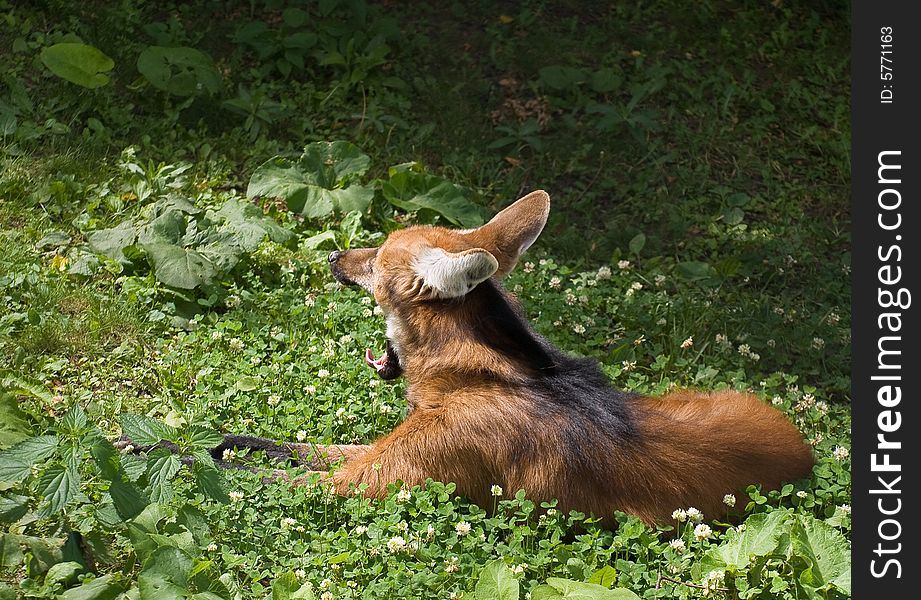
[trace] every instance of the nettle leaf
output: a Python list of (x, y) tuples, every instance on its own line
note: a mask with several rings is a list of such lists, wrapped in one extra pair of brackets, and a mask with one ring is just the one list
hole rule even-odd
[(215, 447), (219, 445), (223, 442), (223, 435), (212, 429), (199, 425), (192, 425), (187, 428), (188, 442), (196, 449), (207, 449)]
[(31, 428), (25, 414), (20, 408), (18, 398), (13, 394), (3, 392), (0, 396), (0, 448), (7, 448), (29, 437), (31, 432)]
[(132, 519), (141, 513), (150, 503), (150, 501), (135, 484), (130, 481), (118, 478), (111, 481), (109, 489), (109, 494), (112, 499), (116, 511), (121, 518), (125, 520)]
[(785, 523), (790, 516), (788, 512), (781, 510), (776, 510), (769, 513), (761, 513), (750, 516), (746, 521), (744, 531), (740, 533), (733, 529), (729, 529), (724, 536), (725, 541), (719, 546), (710, 548), (701, 560), (701, 568), (702, 572), (719, 569), (740, 570), (748, 568), (752, 560), (772, 554), (777, 550), (781, 537), (788, 528)]
[(154, 446), (162, 440), (176, 442), (177, 434), (176, 429), (164, 423), (146, 416), (126, 413), (120, 416), (123, 434), (135, 444), (146, 446)]
[(139, 56), (137, 62), (138, 71), (156, 88), (178, 96), (189, 96), (204, 92), (217, 93), (221, 88), (221, 77), (209, 55), (194, 48), (188, 47), (175, 47), (149, 46)]
[(48, 502), (47, 512), (51, 514), (59, 512), (79, 491), (80, 477), (77, 471), (61, 466), (51, 466), (39, 480), (39, 492)]
[(193, 452), (195, 460), (192, 467), (193, 477), (196, 485), (205, 496), (222, 503), (229, 503), (230, 499), (226, 492), (223, 478), (214, 464), (212, 457), (206, 451), (201, 450)]
[(481, 571), (475, 589), (475, 596), (477, 600), (519, 600), (519, 584), (512, 572), (501, 558), (488, 563)]
[(340, 141), (330, 142), (318, 142), (308, 145), (299, 159), (295, 162), (282, 157), (273, 157), (258, 167), (251, 178), (247, 191), (247, 197), (279, 197), (285, 200), (289, 209), (310, 218), (324, 217), (335, 212), (365, 211), (373, 198), (373, 190), (355, 183), (370, 167), (370, 158), (351, 143)]
[(59, 597), (63, 600), (113, 600), (120, 594), (125, 591), (126, 587), (122, 582), (119, 574), (108, 574), (103, 576), (94, 578), (77, 587), (69, 589), (61, 593)]
[(29, 476), (33, 465), (51, 456), (57, 450), (59, 439), (55, 436), (49, 436), (45, 435), (27, 439), (22, 441), (8, 449), (0, 451), (0, 482), (15, 483)]
[(125, 249), (135, 244), (137, 237), (137, 230), (131, 221), (125, 221), (113, 228), (94, 231), (87, 235), (87, 242), (91, 249), (98, 254), (102, 254), (124, 265), (130, 264), (124, 253)]
[(800, 574), (799, 581), (805, 587), (816, 589), (826, 589), (834, 587), (849, 594), (851, 593), (851, 569), (850, 546), (847, 539), (841, 532), (824, 522), (807, 515), (798, 515), (792, 527), (791, 542), (794, 554), (806, 559), (810, 565)]
[(381, 188), (384, 198), (393, 205), (408, 212), (431, 211), (441, 216), (453, 224), (467, 228), (477, 227), (485, 222), (478, 206), (466, 198), (461, 188), (442, 178), (423, 172), (420, 163), (405, 163), (389, 168), (389, 181), (382, 182)]
[(60, 423), (61, 429), (73, 435), (79, 434), (87, 428), (88, 422), (85, 412), (79, 404), (74, 404), (63, 416)]
[(161, 503), (167, 503), (173, 496), (172, 480), (181, 467), (181, 462), (173, 453), (166, 449), (160, 449), (152, 452), (148, 460), (147, 471), (151, 501)]
[(90, 45), (79, 43), (60, 43), (43, 49), (40, 55), (41, 62), (53, 73), (59, 77), (85, 88), (94, 89), (108, 84), (111, 78), (106, 74), (114, 68), (114, 61), (98, 49)]
[(5, 523), (15, 523), (28, 512), (29, 501), (29, 497), (12, 494), (8, 496), (0, 496), (0, 522)]

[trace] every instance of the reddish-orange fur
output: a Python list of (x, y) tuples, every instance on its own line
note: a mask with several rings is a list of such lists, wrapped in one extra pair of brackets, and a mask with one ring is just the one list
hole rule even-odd
[(386, 484), (400, 480), (409, 485), (422, 485), (427, 478), (456, 483), (458, 491), (484, 506), (491, 504), (490, 487), (498, 483), (508, 494), (523, 488), (534, 501), (559, 500), (560, 510), (575, 509), (600, 516), (610, 525), (614, 509), (634, 514), (650, 523), (665, 520), (675, 508), (694, 506), (712, 518), (725, 514), (724, 496), (755, 482), (767, 489), (809, 475), (813, 462), (812, 452), (786, 416), (752, 395), (733, 391), (705, 392), (680, 391), (659, 398), (633, 396), (623, 400), (633, 428), (631, 435), (616, 435), (590, 422), (575, 443), (565, 401), (542, 413), (532, 384), (542, 368), (497, 346), (497, 341), (483, 334), (486, 296), (472, 292), (461, 298), (437, 301), (413, 260), (432, 247), (454, 254), (482, 249), (498, 260), (495, 278), (508, 272), (544, 226), (550, 198), (537, 191), (499, 214), (490, 224), (468, 233), (421, 226), (393, 233), (380, 249), (352, 250), (329, 257), (337, 278), (369, 289), (386, 312), (407, 384), (407, 399), (412, 411), (402, 424), (369, 446), (337, 447), (330, 458), (342, 455), (347, 459), (332, 478), (339, 493), (347, 493), (354, 484), (369, 484), (368, 495), (382, 494)]

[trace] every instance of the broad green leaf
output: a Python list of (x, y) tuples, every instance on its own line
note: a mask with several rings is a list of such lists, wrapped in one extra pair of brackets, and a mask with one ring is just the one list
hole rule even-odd
[(60, 584), (66, 587), (73, 584), (79, 574), (85, 570), (79, 562), (67, 561), (52, 565), (46, 574), (44, 582), (45, 586), (51, 587), (55, 584)]
[(635, 255), (639, 255), (639, 254), (645, 245), (646, 241), (646, 237), (643, 233), (639, 233), (629, 241), (629, 250)]
[(475, 596), (477, 600), (519, 600), (519, 584), (511, 571), (501, 558), (488, 563), (481, 571), (475, 589)]
[(746, 521), (744, 531), (740, 533), (733, 529), (728, 530), (724, 537), (725, 541), (719, 546), (710, 548), (702, 558), (701, 569), (705, 572), (718, 569), (730, 569), (739, 570), (748, 568), (753, 558), (764, 556), (774, 553), (781, 537), (787, 529), (785, 522), (789, 516), (788, 511), (776, 510), (769, 513), (761, 513), (750, 516)]
[(243, 376), (238, 379), (235, 384), (236, 389), (245, 392), (253, 391), (260, 388), (262, 384), (259, 378), (251, 376)]
[(212, 260), (199, 251), (171, 244), (154, 243), (142, 246), (153, 265), (156, 278), (161, 282), (169, 286), (182, 289), (193, 289), (203, 284), (211, 283), (221, 271)]
[(159, 573), (151, 573), (141, 572), (138, 577), (139, 600), (187, 600), (189, 592), (185, 587), (176, 584), (170, 581), (163, 575)]
[(152, 452), (148, 460), (147, 474), (151, 502), (166, 503), (173, 497), (172, 479), (181, 468), (181, 462), (173, 453), (166, 449), (159, 449)]
[(223, 478), (220, 473), (216, 468), (210, 455), (207, 452), (199, 451), (194, 453), (195, 459), (192, 470), (194, 478), (195, 484), (204, 495), (212, 499), (222, 503), (229, 503), (230, 499), (226, 492)]
[(134, 245), (137, 238), (137, 231), (131, 221), (125, 221), (113, 228), (94, 231), (87, 235), (87, 243), (93, 251), (106, 256), (124, 265), (130, 263), (123, 251), (130, 246)]
[[(549, 578), (546, 586), (538, 586), (532, 594), (532, 600), (557, 600), (561, 599), (582, 600), (639, 600), (639, 596), (625, 588), (610, 589), (593, 583), (586, 583), (557, 578)], [(552, 595), (554, 590), (557, 595)]]
[(299, 159), (295, 162), (282, 157), (273, 157), (258, 167), (252, 176), (247, 191), (247, 197), (279, 197), (285, 200), (289, 209), (310, 218), (324, 217), (334, 212), (365, 211), (373, 198), (373, 190), (354, 183), (366, 172), (371, 160), (355, 146), (347, 142), (338, 141), (333, 142), (319, 142), (308, 145)]
[(8, 449), (0, 451), (0, 482), (14, 483), (28, 476), (31, 472), (32, 466), (52, 455), (58, 447), (59, 439), (55, 436), (40, 436), (24, 440)]
[(186, 231), (188, 218), (182, 210), (172, 209), (161, 214), (148, 223), (139, 227), (137, 231), (137, 242), (142, 246), (158, 244), (178, 245)]
[(126, 520), (134, 518), (140, 514), (150, 503), (137, 486), (132, 482), (120, 479), (116, 479), (111, 481), (109, 489), (109, 494), (112, 498), (115, 509), (118, 514), (122, 519)]
[(118, 574), (109, 574), (85, 582), (80, 586), (63, 592), (59, 597), (63, 600), (113, 600), (120, 594), (125, 591), (125, 586), (121, 582)]
[(220, 445), (225, 436), (214, 430), (200, 425), (190, 425), (186, 432), (190, 444), (197, 449), (208, 449)]
[(177, 442), (177, 433), (175, 428), (147, 416), (125, 413), (120, 416), (123, 434), (129, 438), (134, 445), (149, 446), (155, 445), (162, 440)]
[(50, 71), (59, 77), (83, 87), (92, 89), (106, 85), (111, 80), (106, 74), (114, 68), (114, 61), (98, 49), (92, 46), (80, 43), (61, 43), (44, 48), (40, 55), (41, 61)]
[(610, 565), (606, 565), (593, 573), (587, 582), (603, 586), (604, 588), (609, 588), (616, 584), (617, 580), (617, 570)]
[(807, 515), (798, 515), (793, 524), (791, 537), (792, 549), (795, 554), (806, 559), (811, 565), (800, 576), (800, 583), (807, 587), (817, 589), (827, 589), (832, 586), (848, 594), (851, 592), (851, 572), (850, 545), (844, 535), (838, 530), (822, 521)]
[(600, 93), (608, 93), (620, 88), (623, 79), (619, 71), (611, 68), (601, 68), (593, 73), (591, 77), (591, 86), (594, 91)]
[(149, 46), (139, 56), (137, 62), (138, 71), (156, 88), (178, 96), (189, 96), (204, 92), (217, 93), (221, 88), (221, 76), (208, 55), (194, 48), (188, 47), (175, 47)]
[(21, 548), (19, 536), (12, 534), (0, 533), (0, 567), (6, 568), (17, 567), (24, 561), (24, 555)]
[(540, 68), (539, 75), (540, 82), (554, 90), (565, 91), (571, 90), (579, 83), (587, 80), (587, 74), (582, 70), (577, 68), (557, 65)]
[(677, 272), (683, 277), (690, 280), (699, 280), (706, 279), (714, 275), (715, 271), (708, 263), (699, 261), (686, 261), (677, 263), (676, 268)]
[(79, 404), (75, 404), (62, 416), (60, 424), (61, 428), (71, 434), (78, 434), (86, 428), (88, 423), (85, 412)]
[(7, 448), (16, 444), (29, 437), (31, 432), (31, 428), (24, 412), (20, 409), (19, 402), (15, 395), (10, 393), (2, 393), (0, 396), (0, 448)]
[(461, 188), (439, 177), (423, 172), (420, 163), (406, 163), (389, 168), (389, 180), (382, 183), (381, 190), (385, 199), (395, 206), (409, 212), (428, 210), (440, 215), (453, 224), (468, 228), (477, 227), (483, 223), (483, 218), (479, 207), (464, 196)]
[(16, 395), (30, 396), (46, 402), (51, 402), (53, 395), (44, 384), (26, 377), (15, 375), (9, 375), (3, 378), (2, 386), (4, 387), (6, 392)]
[(79, 491), (80, 477), (77, 472), (62, 466), (53, 466), (48, 468), (39, 480), (38, 491), (48, 502), (47, 512), (52, 514), (60, 511)]
[(219, 210), (208, 213), (208, 218), (221, 224), (220, 230), (226, 233), (233, 244), (247, 252), (251, 252), (257, 249), (260, 243), (266, 238), (277, 243), (282, 243), (293, 237), (293, 233), (282, 227), (272, 219), (265, 216), (259, 208), (251, 203), (232, 199), (224, 203)]
[(306, 249), (312, 250), (317, 249), (322, 245), (332, 241), (334, 247), (336, 239), (334, 231), (326, 230), (302, 241), (301, 246)]
[(14, 523), (28, 512), (29, 498), (26, 496), (12, 494), (8, 496), (0, 496), (0, 523)]
[(740, 223), (744, 220), (745, 214), (741, 208), (735, 207), (727, 207), (722, 213), (721, 217), (724, 222), (729, 225), (736, 225)]

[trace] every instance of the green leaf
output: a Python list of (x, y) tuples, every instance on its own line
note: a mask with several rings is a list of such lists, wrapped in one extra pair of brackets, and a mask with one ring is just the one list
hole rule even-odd
[(587, 582), (600, 585), (606, 588), (612, 587), (617, 581), (617, 570), (610, 565), (605, 565), (604, 567), (594, 572)]
[(475, 596), (477, 600), (519, 600), (519, 583), (514, 577), (512, 572), (501, 558), (488, 563), (481, 571), (475, 589)]
[[(532, 591), (532, 600), (556, 600), (561, 599), (584, 600), (639, 600), (639, 596), (625, 588), (610, 589), (593, 583), (586, 583), (556, 578), (549, 578), (546, 586), (540, 586), (537, 595)], [(556, 591), (556, 596), (550, 591)]]
[(80, 43), (60, 43), (43, 49), (40, 55), (42, 63), (55, 75), (85, 88), (93, 89), (109, 84), (110, 78), (106, 74), (114, 68), (114, 61), (98, 49), (92, 46)]
[(134, 244), (137, 237), (137, 231), (131, 221), (125, 221), (113, 228), (94, 231), (87, 235), (87, 242), (91, 249), (98, 254), (102, 254), (121, 264), (126, 265), (130, 263), (123, 251)]
[(129, 481), (118, 479), (110, 481), (109, 493), (113, 501), (114, 506), (118, 514), (122, 519), (127, 520), (134, 518), (142, 512), (150, 503), (150, 502), (136, 485)]
[(62, 416), (60, 424), (61, 429), (72, 435), (76, 435), (81, 433), (86, 428), (88, 423), (86, 415), (81, 405), (75, 404)]
[(193, 558), (178, 547), (168, 545), (157, 548), (144, 563), (141, 575), (152, 576), (160, 576), (165, 580), (180, 586), (185, 587), (188, 583), (193, 564)]
[(334, 232), (330, 230), (327, 230), (310, 237), (301, 242), (301, 246), (306, 249), (312, 250), (317, 249), (322, 245), (328, 242), (332, 242), (334, 247), (336, 238)]
[(788, 511), (776, 510), (769, 513), (761, 513), (750, 516), (746, 521), (744, 530), (741, 534), (734, 529), (729, 529), (724, 536), (725, 541), (719, 546), (710, 548), (701, 560), (701, 570), (705, 572), (720, 569), (742, 570), (747, 569), (753, 559), (773, 554), (778, 546), (781, 537), (787, 529), (785, 522), (789, 516)]
[[(217, 277), (222, 270), (208, 257), (198, 250), (186, 248), (177, 245), (156, 243), (142, 246), (153, 265), (156, 278), (165, 285), (181, 289), (193, 289), (203, 284), (209, 284)], [(232, 256), (232, 251), (226, 250), (227, 259)]]
[(133, 444), (145, 446), (154, 446), (162, 440), (177, 442), (177, 432), (173, 427), (146, 416), (126, 413), (119, 416), (123, 434), (129, 438)]
[(151, 453), (148, 462), (147, 475), (149, 484), (150, 498), (152, 502), (167, 503), (173, 497), (172, 479), (181, 468), (181, 462), (173, 453), (166, 449), (158, 449)]
[(211, 456), (206, 452), (199, 451), (194, 453), (195, 459), (192, 470), (195, 483), (198, 488), (205, 496), (222, 503), (229, 503), (230, 499), (225, 490), (225, 486), (223, 478), (220, 473), (215, 467)]
[(188, 226), (189, 219), (183, 211), (174, 208), (165, 211), (148, 223), (138, 228), (137, 233), (137, 243), (142, 246), (157, 244), (179, 245)]
[(171, 582), (167, 578), (160, 574), (155, 574), (142, 572), (138, 577), (139, 600), (186, 600), (190, 592), (184, 587)]
[(587, 80), (587, 74), (582, 70), (577, 68), (557, 65), (540, 68), (539, 75), (540, 82), (554, 90), (565, 91), (570, 90), (579, 83)]
[(139, 56), (137, 62), (138, 71), (156, 88), (178, 96), (190, 96), (204, 92), (217, 93), (221, 88), (221, 76), (208, 55), (194, 48), (188, 47), (175, 47), (149, 46)]
[(13, 494), (8, 496), (0, 496), (0, 523), (14, 523), (28, 512), (29, 498), (26, 496), (22, 496)]
[(80, 476), (76, 471), (60, 466), (49, 467), (39, 480), (38, 492), (48, 501), (47, 512), (51, 514), (59, 512), (79, 492)]
[(290, 231), (282, 227), (272, 219), (265, 216), (259, 208), (251, 203), (232, 199), (224, 203), (218, 211), (208, 211), (208, 218), (213, 221), (221, 223), (220, 231), (226, 234), (231, 243), (247, 252), (255, 251), (263, 240), (268, 239), (277, 243), (283, 243), (295, 235)]
[(66, 587), (73, 584), (79, 574), (85, 570), (79, 562), (67, 561), (52, 565), (45, 576), (44, 585), (48, 587), (52, 587), (56, 584), (60, 584)]
[(31, 472), (32, 466), (52, 455), (58, 447), (59, 439), (55, 436), (40, 436), (27, 439), (6, 450), (0, 451), (0, 482), (15, 483), (27, 477)]
[(851, 594), (851, 570), (850, 545), (847, 539), (840, 531), (820, 520), (808, 515), (797, 515), (792, 528), (791, 541), (794, 554), (805, 558), (811, 565), (800, 574), (800, 583), (809, 588), (820, 589), (836, 588), (848, 594)]
[(2, 393), (0, 396), (0, 448), (7, 448), (16, 444), (29, 437), (31, 429), (25, 413), (20, 409), (19, 402), (15, 395), (10, 393)]
[(721, 217), (724, 222), (729, 225), (736, 225), (742, 222), (745, 216), (745, 212), (741, 208), (735, 207), (727, 207), (722, 213)]
[(104, 576), (95, 578), (82, 584), (78, 587), (65, 591), (59, 596), (63, 600), (113, 600), (120, 594), (125, 591), (125, 587), (121, 582), (117, 574), (109, 574)]
[(591, 79), (591, 86), (594, 91), (600, 93), (608, 93), (620, 88), (623, 80), (619, 71), (611, 68), (601, 68), (593, 73)]
[(639, 233), (629, 241), (629, 249), (634, 255), (638, 255), (645, 245), (646, 241), (646, 237), (643, 233)]
[(349, 142), (338, 141), (333, 142), (318, 142), (308, 145), (297, 162), (281, 157), (273, 157), (258, 167), (252, 176), (247, 191), (247, 197), (279, 197), (285, 200), (289, 209), (310, 218), (324, 217), (334, 212), (365, 211), (373, 198), (373, 190), (354, 183), (368, 170), (370, 158)]
[(422, 210), (428, 210), (440, 215), (453, 224), (467, 228), (477, 227), (483, 223), (482, 215), (478, 206), (466, 198), (461, 188), (439, 177), (422, 172), (422, 167), (417, 163), (405, 163), (389, 168), (389, 180), (382, 183), (381, 190), (385, 199), (392, 204), (408, 212), (416, 212)]
[(189, 443), (196, 449), (208, 449), (218, 446), (223, 440), (223, 435), (212, 429), (199, 425), (192, 425), (187, 428), (187, 432)]
[(9, 375), (3, 378), (2, 386), (6, 388), (6, 392), (16, 395), (29, 396), (47, 402), (51, 402), (53, 395), (44, 384), (25, 377), (14, 375)]
[(5, 568), (17, 567), (22, 563), (25, 558), (20, 545), (19, 536), (12, 534), (0, 533), (0, 567)]
[(701, 280), (710, 278), (715, 274), (715, 270), (708, 263), (699, 261), (687, 261), (678, 263), (677, 262), (676, 269), (680, 276), (689, 280)]

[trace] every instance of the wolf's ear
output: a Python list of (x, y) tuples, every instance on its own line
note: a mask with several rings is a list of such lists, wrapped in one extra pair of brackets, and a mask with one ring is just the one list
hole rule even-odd
[(493, 255), (481, 248), (471, 249), (456, 253), (447, 252), (436, 246), (423, 250), (413, 261), (413, 267), (423, 282), (422, 289), (431, 291), (437, 298), (457, 298), (465, 295), (480, 283), (491, 277), (498, 269), (499, 263)]
[(486, 249), (493, 254), (498, 261), (499, 266), (496, 275), (501, 277), (507, 274), (513, 269), (519, 258), (535, 241), (546, 224), (550, 208), (550, 199), (548, 194), (541, 189), (528, 194), (500, 212), (488, 223), (464, 234), (474, 244)]

